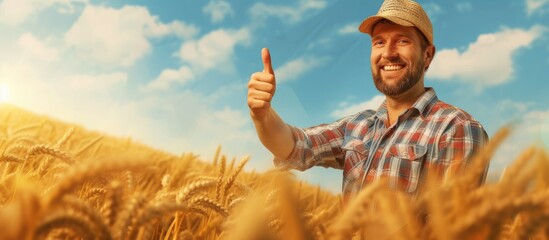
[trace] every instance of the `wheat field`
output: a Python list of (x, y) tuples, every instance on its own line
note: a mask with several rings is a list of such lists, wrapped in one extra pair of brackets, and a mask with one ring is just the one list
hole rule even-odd
[(424, 190), (414, 197), (386, 190), (382, 181), (368, 186), (345, 207), (341, 206), (340, 197), (314, 186), (296, 180), (290, 173), (273, 170), (264, 173), (246, 172), (242, 170), (249, 159), (229, 158), (218, 148), (213, 159), (203, 159), (191, 152), (177, 156), (156, 150), (126, 138), (116, 138), (25, 111), (9, 105), (2, 105), (0, 112), (0, 239), (7, 239), (247, 239), (504, 239), (549, 239), (549, 156), (542, 146), (533, 146), (524, 150), (499, 180), (478, 186), (477, 181), (496, 149), (510, 132), (509, 128), (500, 129), (466, 173), (448, 175), (441, 181), (435, 177), (427, 179)]

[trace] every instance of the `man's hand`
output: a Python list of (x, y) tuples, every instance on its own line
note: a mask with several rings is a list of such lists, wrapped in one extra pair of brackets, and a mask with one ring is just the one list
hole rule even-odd
[(262, 60), (264, 67), (263, 72), (257, 72), (252, 74), (248, 85), (248, 96), (247, 100), (253, 122), (256, 128), (256, 131), (260, 140), (267, 149), (277, 157), (281, 159), (287, 159), (294, 148), (295, 144), (295, 140), (290, 127), (282, 120), (271, 106), (271, 101), (274, 95), (276, 87), (275, 75), (272, 67), (270, 54), (268, 48), (263, 48), (261, 52)]
[(270, 54), (268, 48), (263, 48), (261, 52), (264, 67), (263, 72), (257, 72), (252, 74), (250, 80), (248, 84), (248, 96), (247, 100), (249, 108), (250, 108), (252, 117), (258, 119), (262, 119), (268, 114), (271, 109), (271, 101), (274, 95), (276, 88), (276, 82), (274, 72), (272, 67)]

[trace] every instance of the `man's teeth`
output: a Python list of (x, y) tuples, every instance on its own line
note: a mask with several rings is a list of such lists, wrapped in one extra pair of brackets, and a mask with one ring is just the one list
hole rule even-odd
[(388, 66), (384, 66), (384, 70), (387, 71), (394, 71), (402, 69), (403, 67), (399, 65), (386, 65)]

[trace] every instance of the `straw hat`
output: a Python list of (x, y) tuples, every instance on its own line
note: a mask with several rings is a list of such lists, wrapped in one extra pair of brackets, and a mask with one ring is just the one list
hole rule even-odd
[(431, 45), (433, 42), (433, 33), (431, 21), (419, 3), (409, 0), (385, 0), (376, 15), (366, 18), (359, 27), (359, 31), (372, 35), (373, 26), (381, 19), (387, 19), (399, 25), (406, 26), (414, 26), (422, 32)]

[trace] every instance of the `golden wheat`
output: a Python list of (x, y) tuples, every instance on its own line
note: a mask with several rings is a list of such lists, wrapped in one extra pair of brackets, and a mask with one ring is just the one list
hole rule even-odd
[(346, 206), (341, 206), (341, 197), (293, 179), (292, 174), (273, 171), (263, 173), (247, 172), (243, 170), (250, 157), (244, 157), (237, 165), (234, 157), (229, 163), (218, 145), (211, 163), (189, 152), (176, 156), (157, 151), (126, 138), (118, 139), (99, 133), (90, 132), (78, 126), (65, 124), (42, 116), (38, 116), (10, 106), (1, 106), (0, 112), (0, 164), (0, 239), (227, 239), (434, 239), (546, 239), (549, 228), (549, 160), (545, 147), (535, 146), (525, 149), (505, 171), (500, 180), (480, 185), (478, 183), (495, 151), (509, 134), (510, 128), (506, 126), (494, 136), (487, 147), (479, 153), (469, 165), (459, 163), (451, 167), (443, 180), (434, 174), (427, 176), (417, 196), (388, 191), (383, 182), (371, 184), (358, 193)]

